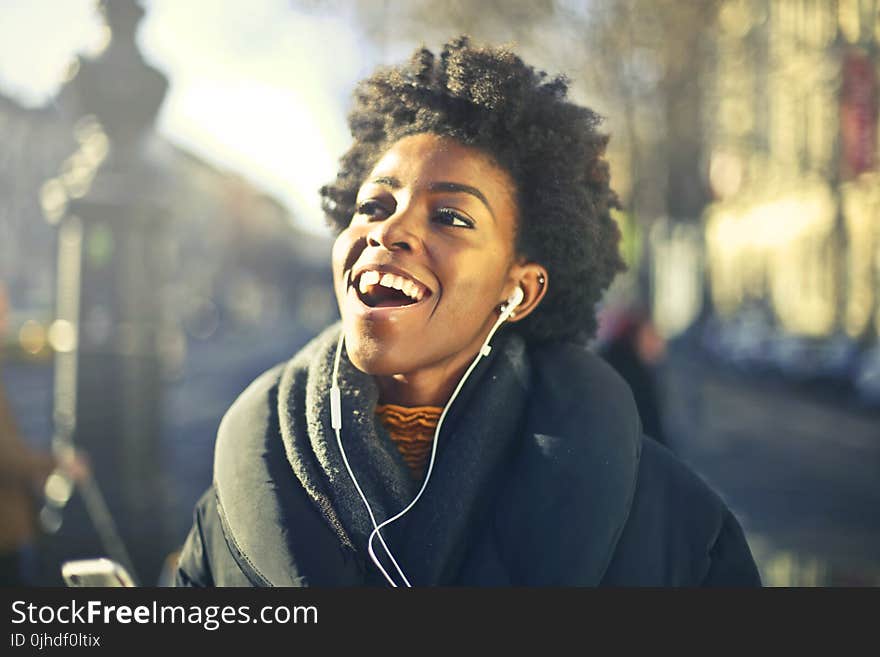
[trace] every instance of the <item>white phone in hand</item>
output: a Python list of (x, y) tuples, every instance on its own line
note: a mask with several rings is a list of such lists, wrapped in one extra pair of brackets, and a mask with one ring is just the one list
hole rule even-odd
[(70, 561), (62, 564), (62, 576), (68, 587), (136, 587), (133, 579), (128, 572), (121, 564), (106, 558), (91, 559)]

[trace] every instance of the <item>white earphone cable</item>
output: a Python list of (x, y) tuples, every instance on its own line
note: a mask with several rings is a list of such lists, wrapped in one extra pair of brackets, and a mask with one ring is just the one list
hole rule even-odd
[(407, 587), (412, 587), (387, 545), (381, 533), (381, 529), (399, 519), (412, 509), (425, 491), (434, 466), (440, 433), (445, 417), (467, 380), (482, 358), (488, 356), (491, 352), (490, 341), (502, 324), (514, 314), (514, 310), (522, 300), (522, 294), (514, 295), (514, 301), (508, 303), (488, 334), (476, 356), (461, 378), (444, 407), (435, 430), (429, 465), (422, 486), (414, 498), (405, 508), (395, 515), (378, 524), (367, 499), (356, 479), (346, 457), (341, 439), (341, 400), (337, 380), (342, 347), (344, 340), (344, 329), (341, 333), (335, 356), (331, 392), (331, 423), (336, 434), (338, 446), (348, 473), (366, 507), (374, 528), (369, 537), (367, 547), (371, 559), (390, 584), (395, 588), (399, 585), (391, 578), (376, 556), (372, 546), (373, 540), (377, 535), (382, 545)]
[[(342, 330), (338, 341), (334, 364), (331, 392), (331, 424), (336, 434), (337, 444), (347, 471), (368, 512), (375, 532), (378, 528), (374, 514), (364, 493), (357, 481), (346, 456), (341, 439), (341, 402), (340, 391), (337, 384), (341, 351), (344, 340), (344, 330)], [(375, 556), (371, 545), (373, 534), (371, 533), (368, 545), (368, 551), (372, 560), (393, 587), (398, 586)], [(380, 532), (379, 534), (380, 540), (386, 552), (407, 586), (411, 586), (408, 580), (392, 554)]]
[[(429, 465), (422, 486), (412, 501), (399, 513), (376, 526), (370, 536), (368, 543), (368, 550), (372, 556), (372, 540), (377, 534), (381, 537), (380, 530), (387, 525), (399, 519), (413, 508), (426, 489), (434, 466), (439, 438), (443, 423), (448, 412), (467, 380), (482, 358), (488, 356), (491, 351), (489, 343), (501, 324), (508, 319), (509, 314), (502, 313), (489, 333), (475, 358), (467, 369), (444, 407), (435, 430)], [(408, 581), (406, 586), (411, 586)]]

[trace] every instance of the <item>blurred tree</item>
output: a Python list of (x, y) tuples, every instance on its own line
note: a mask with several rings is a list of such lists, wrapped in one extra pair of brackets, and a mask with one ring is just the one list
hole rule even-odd
[(695, 220), (709, 198), (705, 183), (701, 125), (702, 105), (701, 93), (708, 39), (720, 4), (719, 0), (681, 3), (670, 0), (609, 0), (592, 6), (585, 24), (584, 72), (588, 83), (613, 106), (619, 108), (619, 117), (611, 116), (611, 123), (621, 134), (628, 155), (631, 193), (625, 201), (628, 208), (644, 222), (665, 214), (674, 220)]
[[(705, 79), (715, 20), (722, 1), (676, 2), (672, 0), (608, 0), (590, 5), (583, 22), (585, 46), (581, 52), (584, 81), (613, 111), (609, 113), (609, 126), (614, 137), (610, 147), (610, 155), (630, 230), (644, 237), (655, 220), (667, 217), (673, 222), (697, 222), (710, 198), (706, 172), (707, 168), (703, 125)], [(636, 294), (643, 299), (650, 299), (649, 267), (643, 266), (649, 255), (647, 239), (640, 239), (641, 250), (632, 263)]]

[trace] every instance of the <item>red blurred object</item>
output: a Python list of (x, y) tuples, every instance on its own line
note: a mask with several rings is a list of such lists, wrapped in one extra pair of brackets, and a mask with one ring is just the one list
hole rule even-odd
[(852, 178), (875, 167), (876, 155), (878, 108), (878, 85), (873, 63), (867, 54), (860, 51), (851, 51), (844, 56), (842, 67), (842, 79), (840, 103), (841, 139), (841, 163), (843, 178)]
[(624, 379), (630, 387), (637, 406), (645, 433), (660, 442), (669, 446), (662, 418), (662, 405), (658, 387), (656, 368), (665, 356), (665, 342), (654, 326), (647, 312), (639, 306), (615, 309), (605, 309), (600, 316), (600, 328), (597, 338), (597, 351)]

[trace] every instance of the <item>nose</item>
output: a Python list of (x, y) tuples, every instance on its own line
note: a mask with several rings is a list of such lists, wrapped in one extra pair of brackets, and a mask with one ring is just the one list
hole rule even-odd
[(420, 227), (423, 222), (418, 215), (418, 210), (410, 205), (398, 205), (394, 213), (383, 220), (373, 224), (367, 235), (368, 246), (380, 246), (391, 251), (398, 250), (410, 252), (421, 250), (423, 243), (422, 231)]

